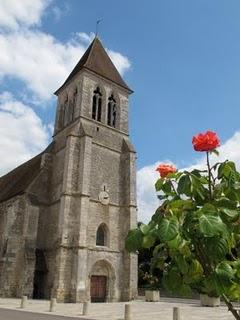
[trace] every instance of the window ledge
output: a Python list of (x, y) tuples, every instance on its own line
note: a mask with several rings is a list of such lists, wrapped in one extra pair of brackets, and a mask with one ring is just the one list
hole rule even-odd
[(97, 246), (95, 247), (89, 247), (88, 249), (92, 251), (103, 251), (107, 252), (120, 253), (120, 252), (119, 250), (115, 250), (108, 248), (110, 247), (104, 246)]

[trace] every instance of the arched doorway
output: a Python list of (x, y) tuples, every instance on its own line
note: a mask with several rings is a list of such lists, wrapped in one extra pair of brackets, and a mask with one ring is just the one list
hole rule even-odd
[(45, 294), (47, 278), (48, 271), (45, 256), (43, 250), (37, 249), (36, 249), (35, 253), (36, 257), (35, 270), (34, 274), (33, 293), (33, 299), (42, 299), (46, 298), (46, 292)]
[(114, 300), (115, 292), (115, 275), (114, 270), (112, 266), (108, 261), (104, 260), (98, 260), (94, 265), (91, 272), (90, 277), (90, 294), (91, 302), (103, 302), (112, 301)]

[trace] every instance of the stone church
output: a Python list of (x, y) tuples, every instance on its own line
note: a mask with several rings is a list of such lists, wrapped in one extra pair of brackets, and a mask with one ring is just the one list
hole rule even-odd
[(23, 295), (39, 299), (48, 299), (55, 296), (59, 301), (74, 302), (93, 301), (97, 302), (112, 301), (124, 301), (132, 299), (137, 295), (137, 255), (125, 251), (125, 238), (130, 228), (136, 227), (136, 170), (135, 165), (136, 153), (129, 139), (128, 116), (128, 98), (132, 91), (123, 80), (101, 44), (100, 40), (96, 37), (61, 87), (55, 93), (58, 97), (53, 141), (43, 152), (0, 178), (0, 296), (9, 297), (19, 297)]

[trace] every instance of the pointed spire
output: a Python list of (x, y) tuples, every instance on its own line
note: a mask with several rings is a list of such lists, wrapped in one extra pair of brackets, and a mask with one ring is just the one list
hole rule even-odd
[(97, 36), (94, 39), (86, 51), (77, 64), (64, 83), (55, 93), (56, 94), (76, 75), (79, 71), (83, 69), (87, 69), (109, 80), (126, 89), (131, 93), (132, 91), (127, 85), (124, 81), (116, 68), (105, 50)]

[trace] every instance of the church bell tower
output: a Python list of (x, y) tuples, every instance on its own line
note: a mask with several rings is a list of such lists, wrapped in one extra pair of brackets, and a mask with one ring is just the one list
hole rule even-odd
[(56, 253), (54, 277), (51, 295), (62, 301), (124, 301), (132, 299), (137, 295), (137, 259), (136, 255), (125, 250), (125, 239), (128, 231), (136, 226), (136, 170), (135, 165), (136, 153), (129, 139), (128, 116), (128, 98), (132, 91), (123, 80), (97, 37), (96, 37), (64, 83), (56, 92), (58, 100), (54, 133), (54, 147), (51, 200), (54, 204), (51, 213), (55, 220), (57, 232), (53, 240), (58, 244)]

